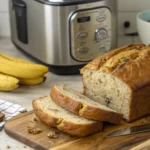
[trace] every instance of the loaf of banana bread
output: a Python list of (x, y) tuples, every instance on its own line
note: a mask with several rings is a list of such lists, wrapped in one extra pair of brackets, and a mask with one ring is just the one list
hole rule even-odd
[(109, 52), (97, 58), (91, 62), (81, 69), (81, 74), (83, 74), (84, 94), (88, 97), (102, 104), (107, 106), (112, 109), (113, 109), (122, 114), (125, 119), (130, 122), (148, 114), (150, 114), (150, 46), (146, 46), (142, 44), (134, 44), (136, 45), (131, 45), (116, 49)]

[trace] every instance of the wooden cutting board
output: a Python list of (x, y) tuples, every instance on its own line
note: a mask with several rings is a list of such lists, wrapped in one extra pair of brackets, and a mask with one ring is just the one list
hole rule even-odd
[[(120, 125), (105, 124), (103, 131), (103, 132), (98, 133), (84, 138), (81, 138), (73, 137), (61, 132), (59, 133), (59, 137), (55, 139), (47, 137), (47, 133), (54, 131), (58, 131), (57, 129), (49, 127), (40, 121), (36, 121), (34, 120), (35, 116), (33, 111), (29, 111), (31, 112), (24, 113), (15, 117), (8, 121), (5, 125), (5, 130), (7, 134), (16, 139), (32, 147), (37, 150), (50, 150), (48, 149), (55, 150), (81, 150), (79, 149), (86, 150), (128, 150), (133, 147), (145, 141), (146, 140), (150, 139), (150, 132), (147, 132), (138, 134), (123, 136), (110, 138), (106, 138), (107, 134), (122, 128), (131, 126), (144, 124), (149, 123), (150, 123), (150, 116), (141, 119), (130, 124), (124, 122)], [(32, 126), (40, 128), (42, 131), (41, 133), (34, 135), (35, 134), (28, 133), (28, 126)]]

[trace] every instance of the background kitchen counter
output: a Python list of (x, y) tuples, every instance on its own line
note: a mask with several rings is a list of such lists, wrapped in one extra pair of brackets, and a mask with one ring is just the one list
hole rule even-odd
[[(32, 110), (32, 100), (42, 96), (49, 95), (51, 87), (56, 83), (63, 84), (65, 84), (78, 90), (82, 90), (82, 80), (81, 75), (63, 76), (53, 74), (49, 72), (49, 73), (46, 74), (47, 80), (42, 84), (34, 86), (22, 86), (16, 90), (11, 92), (0, 92), (0, 99), (3, 99), (13, 103), (19, 104), (24, 107), (27, 108), (28, 111)], [(6, 134), (4, 130), (3, 129), (0, 133), (0, 150), (4, 150), (7, 149), (7, 145), (8, 145), (12, 148), (9, 148), (15, 150), (20, 150), (25, 149), (32, 150), (29, 147), (13, 139), (7, 135)], [(0, 38), (0, 52), (4, 53), (21, 58), (27, 59), (33, 61), (32, 59), (27, 57), (14, 46), (9, 38)]]

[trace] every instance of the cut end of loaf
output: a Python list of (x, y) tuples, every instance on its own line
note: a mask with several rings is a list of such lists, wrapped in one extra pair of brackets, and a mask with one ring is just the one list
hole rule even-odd
[(124, 119), (128, 120), (129, 116), (129, 111), (130, 101), (131, 91), (129, 87), (124, 83), (120, 80), (112, 75), (108, 73), (101, 72), (97, 70), (93, 70), (87, 69), (88, 70), (84, 70), (83, 78), (84, 86), (84, 92), (86, 96), (104, 105), (109, 107), (109, 108), (113, 109), (122, 114)]

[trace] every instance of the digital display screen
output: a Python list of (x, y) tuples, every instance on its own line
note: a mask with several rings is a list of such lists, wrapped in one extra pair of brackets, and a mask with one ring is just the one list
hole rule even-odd
[(77, 22), (80, 23), (86, 22), (90, 21), (90, 16), (86, 16), (88, 17), (82, 17), (77, 19)]

